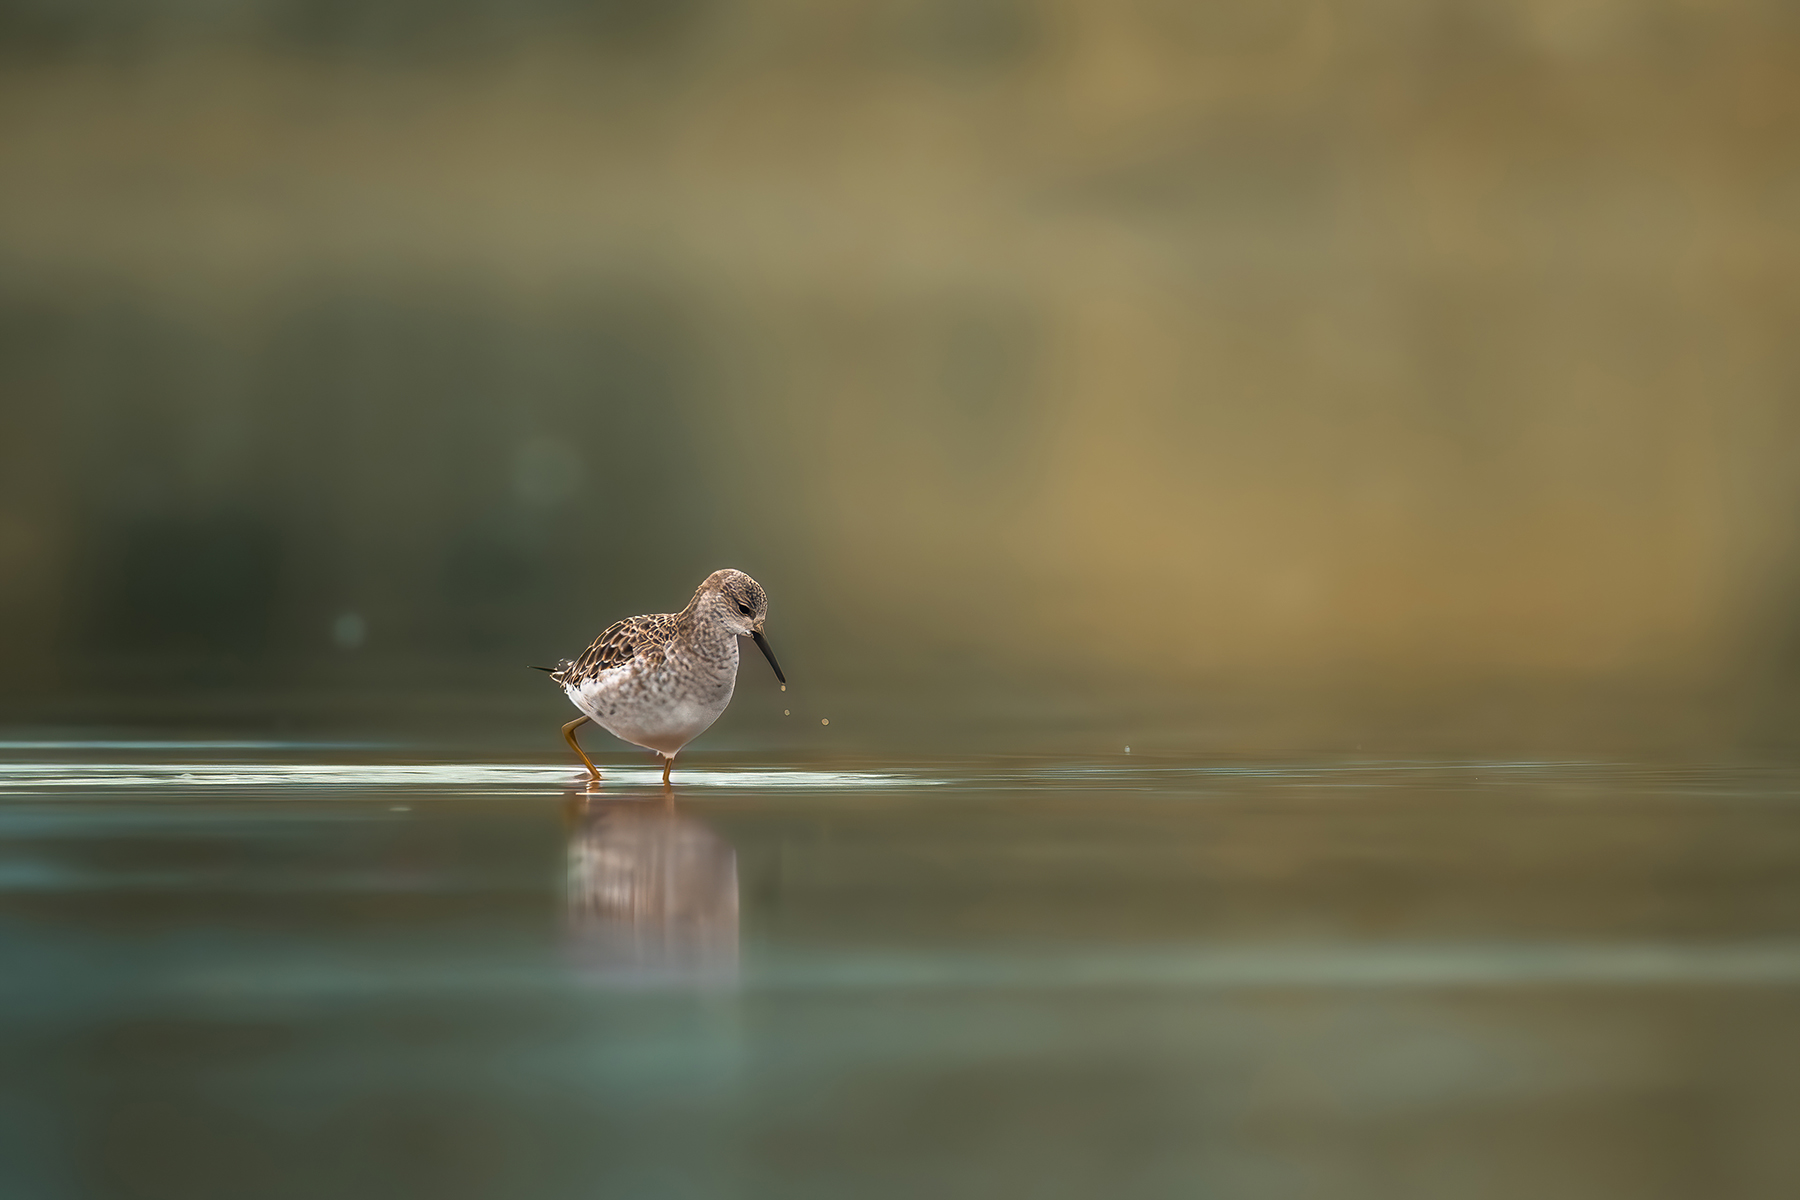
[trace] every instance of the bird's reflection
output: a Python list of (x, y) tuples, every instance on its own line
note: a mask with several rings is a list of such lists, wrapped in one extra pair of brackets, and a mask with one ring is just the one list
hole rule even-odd
[(735, 849), (708, 826), (677, 811), (672, 791), (634, 796), (568, 793), (572, 824), (567, 853), (567, 908), (571, 952), (578, 963), (597, 977), (616, 983), (728, 982), (736, 977), (738, 953), (738, 886)]

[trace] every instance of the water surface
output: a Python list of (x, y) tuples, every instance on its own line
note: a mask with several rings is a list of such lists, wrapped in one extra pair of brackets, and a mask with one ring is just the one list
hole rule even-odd
[(408, 761), (392, 748), (301, 743), (37, 741), (0, 746), (0, 1193), (35, 1197), (748, 1196), (1688, 1197), (1793, 1195), (1800, 1165), (1800, 772), (1779, 766), (1548, 762), (1016, 758), (909, 761), (696, 758), (665, 795), (651, 767), (615, 766), (597, 796), (575, 790), (580, 772), (529, 762)]

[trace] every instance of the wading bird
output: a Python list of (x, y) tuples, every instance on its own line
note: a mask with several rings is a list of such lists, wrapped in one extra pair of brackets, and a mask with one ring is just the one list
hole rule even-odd
[(739, 663), (739, 637), (752, 637), (785, 687), (785, 678), (762, 631), (767, 611), (766, 593), (756, 581), (738, 570), (722, 569), (706, 577), (682, 612), (629, 617), (606, 628), (576, 660), (564, 660), (555, 668), (536, 667), (549, 673), (583, 715), (562, 728), (565, 738), (590, 771), (590, 786), (602, 777), (576, 739), (576, 730), (591, 720), (623, 740), (659, 753), (664, 761), (663, 781), (666, 786), (676, 753), (719, 718), (733, 695)]

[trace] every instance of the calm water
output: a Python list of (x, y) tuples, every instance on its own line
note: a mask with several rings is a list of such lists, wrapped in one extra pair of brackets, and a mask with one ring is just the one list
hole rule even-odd
[(1800, 771), (1607, 763), (1146, 760), (756, 761), (698, 757), (668, 799), (647, 767), (611, 771), (604, 795), (580, 795), (566, 767), (483, 762), (398, 765), (366, 747), (220, 743), (11, 743), (0, 752), (0, 1194), (9, 1197), (1190, 1197), (1790, 1197), (1800, 1180)]

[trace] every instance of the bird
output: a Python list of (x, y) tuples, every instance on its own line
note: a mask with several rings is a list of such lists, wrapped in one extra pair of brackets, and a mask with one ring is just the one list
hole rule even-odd
[(716, 721), (732, 699), (739, 663), (739, 637), (753, 638), (785, 690), (786, 679), (763, 632), (768, 599), (762, 586), (742, 571), (723, 568), (707, 576), (681, 612), (634, 616), (610, 624), (577, 658), (535, 670), (547, 671), (582, 715), (562, 727), (565, 739), (589, 770), (591, 788), (602, 776), (576, 739), (576, 730), (592, 721), (626, 742), (657, 752), (663, 759), (663, 784), (668, 787), (674, 758), (682, 748)]

